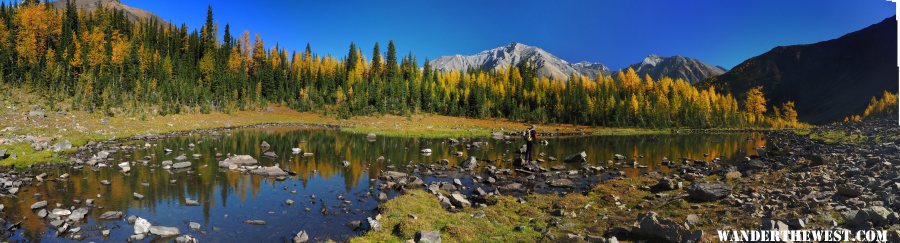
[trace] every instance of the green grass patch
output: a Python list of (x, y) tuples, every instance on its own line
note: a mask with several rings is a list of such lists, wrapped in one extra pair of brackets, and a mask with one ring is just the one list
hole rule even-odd
[[(39, 162), (50, 163), (63, 162), (66, 160), (60, 155), (55, 153), (50, 150), (34, 151), (29, 143), (16, 143), (9, 145), (0, 145), (0, 149), (6, 149), (6, 152), (10, 157), (0, 160), (0, 166), (9, 166), (22, 167)], [(15, 154), (17, 158), (12, 158), (11, 154)]]
[[(352, 239), (351, 242), (401, 242), (414, 238), (417, 231), (440, 231), (443, 242), (466, 242), (531, 241), (540, 237), (541, 233), (533, 229), (541, 226), (532, 218), (540, 216), (530, 204), (520, 204), (510, 197), (500, 197), (496, 205), (480, 209), (468, 208), (462, 212), (454, 213), (449, 212), (441, 207), (435, 196), (421, 190), (412, 190), (387, 202), (380, 206), (382, 213), (381, 223), (383, 228), (379, 231), (371, 231), (362, 236)], [(484, 210), (486, 217), (476, 218), (472, 216), (477, 210)], [(521, 231), (513, 230), (517, 225), (524, 225), (528, 229)], [(410, 215), (416, 215), (415, 219)]]
[(846, 133), (842, 131), (836, 131), (828, 130), (830, 131), (810, 132), (808, 135), (811, 139), (818, 140), (828, 143), (856, 144), (864, 141), (868, 138), (860, 134), (854, 134)]

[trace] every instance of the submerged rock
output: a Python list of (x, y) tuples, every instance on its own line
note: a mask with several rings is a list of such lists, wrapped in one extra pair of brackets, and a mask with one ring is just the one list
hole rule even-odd
[(263, 220), (257, 220), (252, 219), (248, 220), (245, 220), (244, 222), (245, 224), (254, 225), (263, 225), (267, 224), (267, 222)]
[(571, 163), (582, 163), (587, 161), (587, 155), (585, 151), (581, 151), (583, 152), (573, 154), (568, 156), (564, 158), (564, 162)]
[(157, 226), (151, 226), (149, 229), (149, 233), (163, 237), (169, 237), (181, 234), (179, 229), (175, 227)]
[(188, 198), (185, 198), (185, 205), (188, 206), (198, 206), (201, 204), (196, 200)]
[(172, 168), (175, 169), (182, 169), (186, 168), (191, 167), (192, 163), (190, 162), (180, 162), (172, 165)]
[(108, 211), (106, 212), (105, 212), (98, 217), (99, 219), (104, 220), (121, 219), (123, 216), (123, 212), (119, 211)]
[(89, 208), (85, 207), (84, 207), (73, 210), (71, 214), (68, 218), (69, 221), (77, 222), (83, 220), (85, 217), (89, 212)]
[(38, 201), (40, 202), (36, 202), (31, 205), (31, 209), (33, 210), (43, 208), (47, 206), (47, 201)]
[(191, 230), (199, 231), (201, 229), (201, 225), (199, 223), (195, 222), (189, 222), (189, 228), (193, 229)]

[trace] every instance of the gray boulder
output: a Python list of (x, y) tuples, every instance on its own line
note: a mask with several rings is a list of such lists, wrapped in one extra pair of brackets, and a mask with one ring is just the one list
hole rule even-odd
[(718, 200), (728, 196), (732, 193), (733, 186), (722, 183), (696, 183), (691, 185), (687, 190), (691, 199), (698, 201), (705, 202)]
[(459, 193), (452, 193), (449, 198), (451, 203), (455, 206), (457, 207), (464, 208), (471, 207), (471, 202), (467, 200), (465, 196)]
[(230, 157), (219, 163), (219, 167), (223, 167), (227, 168), (231, 165), (241, 166), (248, 165), (253, 165), (259, 163), (256, 159), (249, 155), (236, 155), (231, 157)]
[(134, 234), (137, 235), (142, 235), (150, 232), (150, 228), (153, 226), (145, 219), (138, 217), (134, 222)]
[(415, 237), (415, 242), (420, 243), (439, 243), (441, 242), (441, 238), (440, 233), (439, 231), (417, 231)]
[(269, 166), (267, 167), (260, 167), (251, 171), (250, 173), (253, 174), (267, 176), (273, 177), (282, 176), (288, 176), (288, 173), (281, 169), (280, 167), (276, 166)]
[(549, 185), (552, 187), (574, 187), (574, 183), (572, 180), (565, 178), (558, 178), (560, 179), (555, 179), (550, 181)]
[(633, 233), (641, 235), (663, 239), (670, 242), (699, 242), (703, 235), (703, 231), (699, 230), (692, 231), (685, 223), (678, 223), (670, 219), (662, 218), (656, 213), (651, 211), (651, 212), (640, 214), (637, 219), (637, 223), (639, 227), (633, 230)]
[(45, 112), (42, 110), (30, 110), (27, 116), (30, 118), (45, 118), (46, 116)]
[(121, 219), (123, 216), (123, 212), (119, 211), (108, 211), (106, 212), (105, 212), (99, 216), (99, 219), (104, 220)]

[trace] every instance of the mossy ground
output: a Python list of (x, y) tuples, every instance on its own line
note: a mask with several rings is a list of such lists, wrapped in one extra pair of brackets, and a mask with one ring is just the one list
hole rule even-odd
[[(420, 190), (412, 190), (380, 206), (382, 230), (369, 232), (350, 241), (355, 242), (401, 242), (414, 238), (416, 231), (436, 230), (441, 232), (442, 240), (446, 242), (519, 242), (552, 241), (549, 235), (555, 236), (556, 240), (564, 239), (567, 234), (602, 236), (612, 227), (630, 227), (640, 213), (654, 211), (665, 217), (681, 221), (691, 214), (697, 214), (704, 222), (696, 227), (712, 233), (726, 225), (737, 228), (754, 226), (758, 220), (741, 220), (740, 209), (716, 202), (694, 203), (674, 197), (679, 194), (685, 194), (684, 190), (662, 192), (674, 198), (670, 200), (655, 198), (657, 194), (645, 189), (657, 182), (653, 179), (641, 177), (609, 180), (594, 186), (588, 193), (550, 194), (530, 194), (523, 197), (524, 202), (520, 203), (519, 199), (509, 196), (498, 196), (492, 200), (495, 204), (480, 208), (469, 208), (457, 213), (452, 213), (441, 208), (435, 196)], [(575, 213), (574, 217), (561, 216), (557, 214), (558, 210)], [(473, 218), (477, 211), (484, 211), (485, 217)], [(525, 230), (517, 231), (516, 226), (524, 226)], [(409, 215), (417, 215), (415, 219)]]
[(849, 133), (839, 130), (819, 130), (804, 129), (800, 130), (794, 130), (797, 135), (807, 136), (812, 139), (822, 141), (826, 143), (832, 144), (836, 143), (849, 144), (854, 144), (862, 142), (868, 139), (866, 136), (859, 134)]

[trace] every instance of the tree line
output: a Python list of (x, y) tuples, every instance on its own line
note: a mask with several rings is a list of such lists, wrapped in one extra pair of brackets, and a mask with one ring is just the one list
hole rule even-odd
[(68, 108), (115, 115), (121, 112), (164, 115), (185, 112), (227, 112), (257, 108), (270, 104), (281, 104), (300, 111), (314, 111), (342, 117), (361, 115), (426, 113), (481, 118), (491, 117), (540, 122), (552, 122), (607, 126), (664, 127), (706, 127), (785, 126), (797, 124), (792, 102), (769, 112), (762, 92), (748, 93), (747, 99), (739, 103), (732, 95), (696, 87), (681, 79), (641, 77), (630, 69), (596, 77), (572, 76), (566, 81), (537, 76), (535, 64), (528, 61), (496, 70), (439, 71), (429, 66), (427, 58), (422, 67), (414, 54), (398, 55), (394, 41), (390, 41), (384, 53), (377, 42), (368, 53), (354, 43), (350, 43), (346, 57), (314, 54), (309, 43), (302, 52), (289, 52), (277, 44), (267, 47), (260, 35), (251, 36), (247, 30), (237, 36), (225, 24), (221, 40), (211, 5), (208, 10), (205, 24), (199, 30), (148, 20), (130, 20), (123, 11), (100, 7), (91, 11), (76, 8), (67, 1), (66, 8), (56, 10), (46, 3), (27, 1), (16, 5), (0, 4), (0, 82), (46, 96), (48, 106), (57, 107), (64, 103)]

